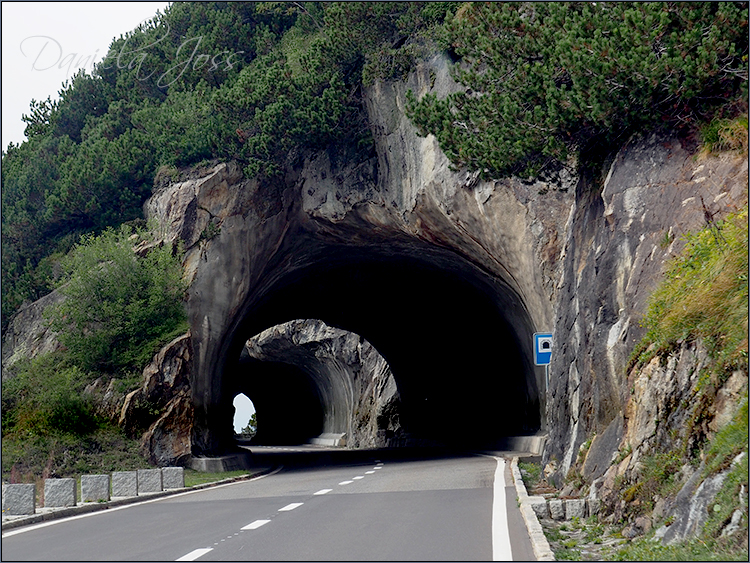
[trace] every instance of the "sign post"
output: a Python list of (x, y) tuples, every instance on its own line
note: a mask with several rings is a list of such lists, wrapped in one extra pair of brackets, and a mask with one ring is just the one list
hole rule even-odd
[(545, 383), (547, 389), (549, 386), (549, 382), (548, 367), (550, 363), (553, 339), (552, 333), (534, 333), (534, 363), (539, 366), (544, 365), (545, 367)]

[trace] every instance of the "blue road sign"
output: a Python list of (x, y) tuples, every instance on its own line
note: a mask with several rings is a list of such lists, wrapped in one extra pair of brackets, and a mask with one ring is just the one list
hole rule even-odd
[(552, 333), (534, 333), (534, 361), (535, 365), (547, 365), (551, 362), (552, 338)]

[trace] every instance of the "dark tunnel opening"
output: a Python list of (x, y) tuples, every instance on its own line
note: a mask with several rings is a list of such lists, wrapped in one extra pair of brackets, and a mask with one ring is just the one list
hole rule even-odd
[(253, 375), (246, 378), (242, 391), (252, 400), (259, 423), (256, 434), (252, 439), (252, 444), (263, 445), (287, 445), (305, 443), (323, 432), (324, 410), (319, 392), (309, 375), (296, 366), (280, 362), (265, 362), (247, 358), (243, 360), (243, 368)]
[[(533, 366), (520, 343), (522, 338), (531, 339), (533, 328), (518, 297), (510, 289), (482, 275), (453, 267), (436, 266), (420, 259), (372, 254), (367, 256), (336, 253), (336, 259), (323, 260), (276, 282), (258, 303), (250, 307), (233, 346), (238, 351), (247, 339), (267, 328), (293, 319), (314, 318), (364, 337), (386, 358), (397, 384), (401, 402), (401, 425), (414, 438), (456, 446), (489, 447), (507, 436), (533, 434), (541, 428), (540, 394)], [(264, 442), (290, 443), (314, 432), (310, 423), (320, 402), (310, 378), (292, 374), (291, 368), (256, 363), (239, 369), (240, 379), (247, 378), (246, 393), (258, 407), (258, 417), (264, 422)], [(285, 405), (287, 394), (309, 413), (309, 420), (287, 418), (271, 413)], [(252, 384), (257, 390), (250, 390), (250, 380), (269, 380)], [(289, 384), (269, 381), (276, 378)], [(263, 402), (269, 405), (260, 413)]]

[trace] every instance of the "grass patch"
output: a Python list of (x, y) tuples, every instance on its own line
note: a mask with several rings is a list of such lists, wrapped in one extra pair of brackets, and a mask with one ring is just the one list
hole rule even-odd
[(715, 119), (710, 123), (703, 127), (700, 132), (704, 145), (703, 153), (713, 153), (723, 151), (735, 151), (747, 153), (748, 149), (748, 115), (744, 114), (732, 119), (723, 118)]
[(742, 451), (747, 451), (748, 443), (748, 404), (747, 395), (745, 395), (732, 421), (717, 432), (710, 444), (705, 459), (706, 464), (705, 475), (711, 475), (729, 466), (732, 460)]
[(695, 234), (687, 235), (687, 244), (680, 256), (670, 262), (665, 275), (665, 280), (653, 294), (643, 324), (650, 329), (644, 338), (644, 348), (653, 343), (656, 353), (671, 351), (679, 342), (702, 337), (712, 342), (713, 370), (747, 369), (748, 331), (747, 313), (748, 293), (748, 210), (746, 205), (743, 210)]
[(108, 425), (99, 428), (87, 436), (79, 436), (61, 433), (48, 435), (4, 436), (2, 443), (2, 477), (5, 481), (17, 483), (31, 483), (38, 479), (49, 478), (75, 477), (85, 474), (101, 474), (116, 471), (141, 469), (150, 467), (149, 463), (140, 455), (138, 442), (127, 437), (119, 427)]
[(541, 464), (522, 461), (519, 460), (518, 467), (522, 477), (525, 487), (529, 490), (536, 486), (541, 481), (542, 475), (542, 471)]
[(747, 561), (747, 549), (743, 553), (716, 541), (704, 541), (697, 539), (671, 546), (663, 546), (650, 538), (633, 541), (617, 551), (612, 560), (617, 561)]
[(224, 472), (202, 472), (187, 468), (184, 470), (185, 486), (187, 487), (220, 481), (227, 479), (248, 475), (250, 472), (246, 470), (240, 470)]

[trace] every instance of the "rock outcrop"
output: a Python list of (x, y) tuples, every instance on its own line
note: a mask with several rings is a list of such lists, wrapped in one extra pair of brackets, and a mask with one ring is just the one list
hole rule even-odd
[(190, 455), (191, 447), (190, 439), (193, 421), (193, 411), (190, 384), (191, 357), (192, 355), (190, 334), (188, 333), (174, 339), (160, 350), (149, 365), (144, 369), (141, 387), (127, 394), (120, 409), (119, 423), (131, 436), (140, 438), (142, 453), (153, 463), (160, 466), (186, 463)]
[[(320, 401), (322, 420), (321, 433), (343, 435), (348, 448), (381, 447), (398, 444), (403, 438), (399, 418), (399, 397), (397, 387), (387, 362), (370, 343), (355, 334), (331, 327), (317, 320), (297, 320), (273, 327), (255, 336), (247, 342), (243, 356), (262, 362), (278, 362), (296, 366), (306, 374), (314, 385)], [(259, 421), (258, 434), (254, 441), (273, 440), (273, 431), (264, 436), (264, 426), (273, 430), (275, 411), (287, 420), (293, 417), (287, 396), (282, 393), (274, 393), (276, 386), (265, 393), (254, 387), (252, 366), (244, 368), (236, 384), (239, 391), (247, 387), (249, 395), (255, 397), (254, 402)], [(276, 425), (285, 423), (279, 420)]]
[(49, 326), (48, 322), (44, 315), (46, 309), (61, 302), (64, 298), (57, 290), (32, 303), (25, 303), (11, 320), (2, 341), (2, 380), (13, 373), (12, 366), (19, 360), (23, 358), (34, 358), (41, 355), (59, 350), (61, 345), (57, 339), (56, 334)]
[[(183, 240), (190, 286), (188, 307), (194, 353), (192, 389), (196, 417), (193, 440), (194, 452), (218, 452), (231, 446), (231, 394), (223, 383), (249, 338), (277, 324), (300, 318), (316, 318), (364, 337), (379, 349), (391, 365), (402, 402), (402, 422), (410, 431), (427, 432), (456, 404), (455, 419), (471, 421), (454, 438), (474, 437), (484, 440), (491, 434), (535, 432), (543, 423), (545, 384), (543, 370), (532, 365), (532, 332), (549, 329), (560, 280), (560, 255), (578, 178), (565, 167), (545, 179), (482, 181), (474, 174), (453, 170), (434, 137), (420, 138), (403, 112), (407, 91), (445, 93), (454, 89), (446, 59), (437, 57), (420, 65), (407, 81), (375, 85), (366, 92), (366, 103), (375, 142), (375, 154), (359, 162), (339, 162), (338, 155), (330, 151), (307, 155), (302, 165), (277, 182), (243, 179), (235, 163), (220, 163), (206, 175), (165, 186), (156, 192), (145, 208), (148, 215), (157, 219), (167, 240)], [(464, 384), (448, 392), (458, 373)]]

